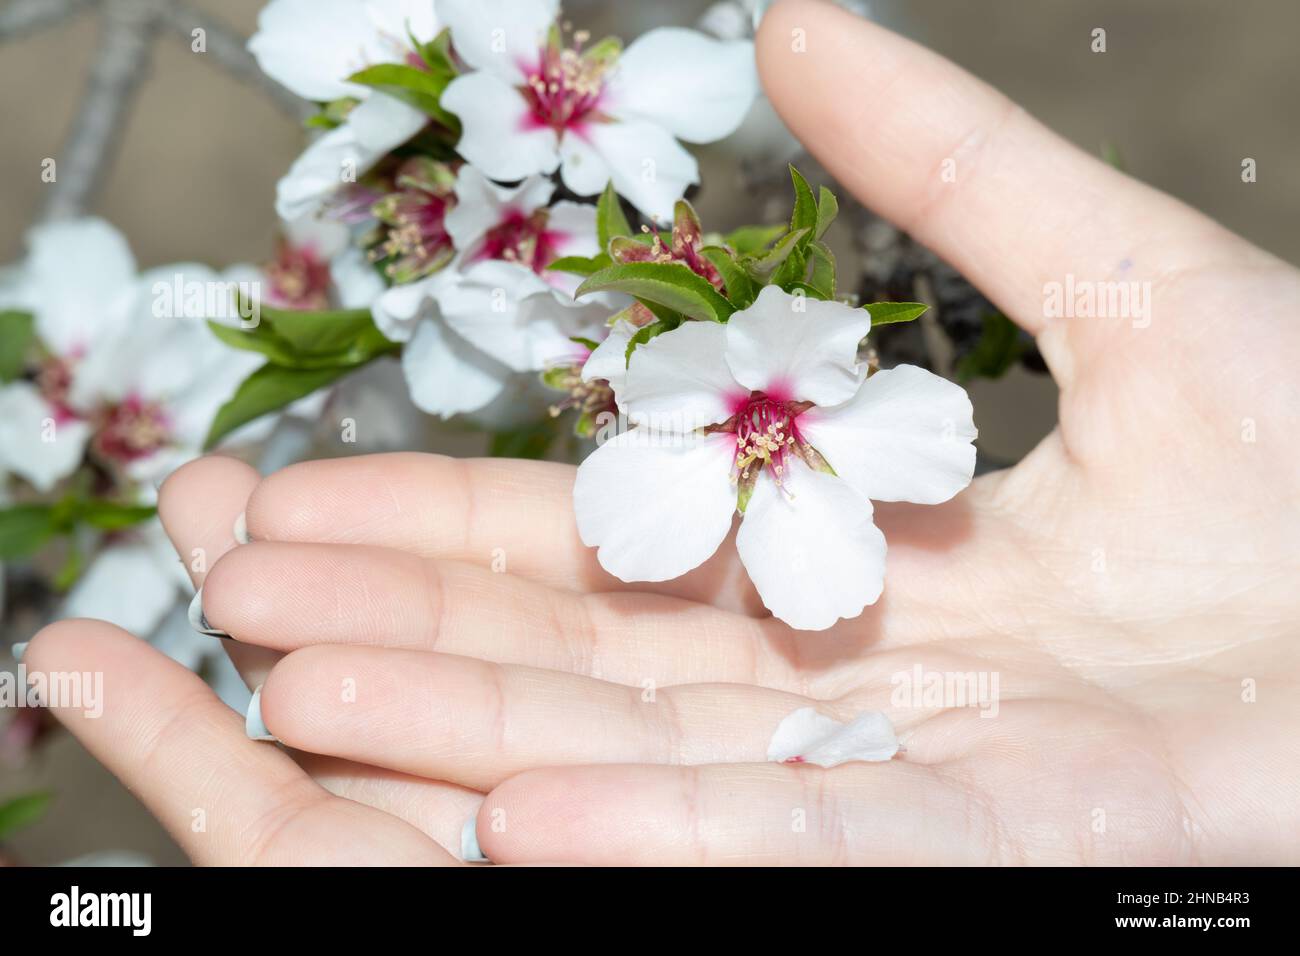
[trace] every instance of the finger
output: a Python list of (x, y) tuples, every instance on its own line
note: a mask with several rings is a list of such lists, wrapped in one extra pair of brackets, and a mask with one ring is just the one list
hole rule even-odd
[[(32, 640), (23, 659), (31, 674), (47, 682), (46, 700), (52, 713), (148, 807), (192, 859), (203, 864), (449, 864), (455, 860), (411, 826), (376, 810), (332, 796), (313, 783), (284, 752), (247, 739), (242, 719), (227, 708), (197, 676), (118, 628), (100, 621), (70, 620), (47, 627)], [(75, 684), (81, 692), (74, 697), (67, 689)]]
[(722, 553), (686, 578), (660, 585), (628, 585), (605, 572), (578, 537), (572, 506), (573, 468), (555, 463), (493, 459), (455, 459), (436, 455), (397, 453), (305, 462), (292, 465), (262, 480), (248, 500), (245, 525), (252, 539), (381, 545), (425, 556), (462, 561), (527, 578), (549, 586), (582, 591), (640, 590), (668, 594), (734, 609), (758, 612), (762, 609), (737, 562)]
[[(1045, 316), (1044, 286), (1070, 275), (1089, 281), (1148, 281), (1156, 285), (1201, 266), (1219, 266), (1226, 261), (1264, 262), (1270, 258), (1185, 205), (1128, 177), (1065, 142), (997, 92), (938, 55), (833, 5), (812, 0), (782, 0), (765, 14), (755, 45), (764, 89), (789, 127), (858, 198), (938, 252), (1032, 333), (1044, 333), (1040, 344), (1062, 386), (1068, 387), (1076, 359), (1116, 349), (1115, 331), (1132, 328), (1132, 315), (1112, 321), (1054, 322)], [(1182, 314), (1163, 327), (1186, 329)]]
[(427, 558), (397, 550), (370, 546), (255, 542), (230, 551), (208, 572), (202, 599), (205, 618), (240, 641), (285, 652), (314, 644), (354, 644), (439, 652), (594, 676), (619, 683), (740, 682), (796, 690), (802, 682), (789, 662), (795, 655), (793, 632), (762, 621), (672, 597), (621, 592), (582, 595), (461, 562)]
[[(523, 770), (539, 766), (626, 762), (693, 764), (765, 760), (768, 745), (781, 719), (814, 702), (795, 694), (734, 684), (698, 684), (664, 688), (623, 686), (574, 675), (439, 654), (345, 646), (314, 646), (290, 653), (271, 671), (260, 694), (260, 716), (272, 736), (292, 747), (450, 781), (482, 791)], [(835, 703), (818, 705), (834, 716)]]
[[(232, 560), (238, 565), (245, 547), (235, 540), (235, 525), (261, 475), (244, 463), (228, 457), (210, 456), (186, 464), (171, 475), (159, 491), (159, 511), (162, 522), (197, 587), (204, 589), (200, 601), (205, 610), (214, 602), (208, 593), (215, 586), (219, 594), (230, 594), (211, 578), (214, 569)], [(369, 766), (344, 767), (338, 762), (328, 768), (330, 776), (318, 781), (326, 790), (364, 803), (412, 823), (453, 852), (459, 850), (460, 829), (466, 817), (465, 789), (438, 781), (398, 781), (396, 775)], [(250, 688), (260, 685), (285, 648), (275, 645), (261, 646), (255, 641), (225, 641), (226, 649)], [(271, 590), (283, 584), (283, 579), (264, 582)], [(319, 765), (308, 764), (310, 774)]]
[(465, 821), (475, 815), (484, 795), (471, 789), (336, 758), (295, 751), (294, 759), (320, 786), (336, 796), (377, 808), (409, 824), (430, 837), (454, 856), (459, 856)]
[[(170, 475), (159, 489), (158, 506), (160, 520), (196, 588), (202, 588), (209, 569), (225, 554), (237, 546), (234, 534), (235, 522), (244, 509), (249, 496), (261, 479), (257, 471), (242, 461), (224, 456), (208, 456), (185, 464)], [(228, 643), (226, 650), (249, 687), (258, 686), (280, 655), (256, 646)]]
[(499, 864), (543, 859), (600, 865), (828, 865), (969, 865), (994, 863), (1001, 858), (996, 825), (981, 803), (934, 769), (897, 760), (879, 764), (846, 764), (828, 771), (811, 765), (752, 764), (685, 767), (661, 766), (604, 766), (540, 769), (517, 775), (489, 793), (477, 817), (477, 841), (488, 858)]

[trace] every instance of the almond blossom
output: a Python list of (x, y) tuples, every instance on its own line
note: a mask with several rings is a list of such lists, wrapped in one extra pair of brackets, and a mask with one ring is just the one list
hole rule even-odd
[(412, 62), (414, 55), (411, 38), (423, 43), (431, 39), (438, 30), (431, 0), (273, 0), (260, 12), (257, 31), (247, 45), (264, 72), (297, 95), (316, 102), (357, 101), (339, 125), (310, 144), (277, 185), (276, 211), (288, 222), (320, 211), (323, 202), (340, 187), (346, 174), (361, 176), (387, 154), (420, 131), (428, 121), (426, 114), (394, 97), (348, 80), (353, 74), (375, 64)]
[(456, 150), (493, 180), (512, 181), (560, 170), (565, 187), (580, 195), (595, 195), (612, 179), (615, 189), (652, 220), (666, 220), (688, 186), (698, 182), (698, 166), (691, 154), (678, 142), (709, 143), (727, 136), (740, 125), (758, 93), (752, 43), (718, 41), (686, 28), (659, 28), (646, 33), (624, 50), (612, 38), (587, 46), (588, 36), (578, 31), (567, 46), (556, 23), (558, 0), (438, 0), (438, 20), (450, 27), (454, 52), (470, 69), (447, 85), (441, 104), (460, 118), (463, 130)]
[(594, 207), (563, 201), (550, 205), (555, 185), (540, 177), (529, 177), (515, 187), (498, 186), (472, 166), (462, 165), (457, 175), (453, 198), (445, 214), (445, 230), (457, 251), (449, 266), (418, 281), (392, 287), (376, 301), (373, 311), (376, 324), (390, 339), (406, 343), (401, 359), (415, 404), (430, 413), (446, 416), (483, 409), (504, 394), (512, 378), (522, 373), (535, 373), (582, 350), (571, 338), (599, 330), (612, 311), (609, 298), (577, 303), (572, 300), (573, 279), (545, 268), (559, 256), (589, 256), (597, 253)]
[(222, 345), (200, 317), (185, 316), (179, 308), (160, 315), (155, 307), (155, 282), (171, 288), (175, 277), (221, 292), (227, 281), (205, 266), (178, 263), (137, 274), (134, 259), (123, 237), (105, 221), (87, 218), (36, 227), (29, 236), (30, 255), (23, 266), (11, 305), (31, 312), (45, 357), (37, 374), (0, 387), (0, 421), (3, 434), (0, 468), (19, 475), (43, 492), (77, 468), (87, 452), (104, 468), (128, 482), (147, 487), (199, 452), (215, 412), (260, 361), (256, 354), (236, 353)]
[(619, 390), (620, 403), (634, 427), (601, 445), (579, 468), (575, 489), (576, 519), (583, 542), (597, 548), (601, 566), (624, 581), (660, 581), (678, 577), (705, 561), (728, 535), (738, 510), (743, 517), (736, 540), (739, 556), (767, 609), (795, 628), (819, 630), (858, 614), (882, 593), (887, 543), (872, 519), (872, 500), (934, 504), (948, 500), (970, 482), (975, 462), (973, 411), (964, 389), (919, 367), (904, 365), (868, 376), (857, 352), (872, 323), (869, 313), (832, 301), (812, 300), (769, 285), (749, 308), (734, 313), (727, 324), (691, 320), (636, 349)]

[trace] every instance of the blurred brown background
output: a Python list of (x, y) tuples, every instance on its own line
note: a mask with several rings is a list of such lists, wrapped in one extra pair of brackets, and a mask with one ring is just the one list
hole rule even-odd
[[(1053, 128), (1092, 153), (1111, 143), (1132, 174), (1177, 196), (1285, 259), (1300, 264), (1300, 110), (1300, 61), (1293, 48), (1300, 31), (1300, 4), (1289, 0), (966, 0), (876, 0), (871, 6), (878, 19), (936, 49), (1002, 89)], [(142, 265), (192, 259), (220, 266), (269, 256), (275, 222), (272, 206), (275, 183), (303, 146), (302, 129), (261, 92), (226, 75), (176, 35), (164, 34), (155, 42), (152, 74), (142, 88), (94, 210), (125, 231)], [(93, 11), (12, 44), (0, 45), (0, 264), (21, 256), (23, 233), (43, 205), (42, 159), (57, 156), (75, 109), (98, 38), (97, 16)], [(0, 797), (40, 786), (57, 790), (58, 800), (44, 821), (15, 838), (12, 849), (29, 862), (49, 863), (99, 850), (130, 849), (161, 863), (182, 862), (180, 854), (137, 803), (68, 738), (62, 737), (21, 771), (0, 768)], [(980, 384), (973, 390), (984, 444), (1009, 459), (1025, 452), (1056, 420), (1051, 384), (1018, 372), (1010, 382)], [(706, 2), (593, 2), (566, 6), (578, 24), (614, 27), (627, 38), (656, 23), (692, 24)], [(249, 35), (262, 0), (193, 0), (193, 6)], [(705, 221), (727, 227), (747, 218), (724, 189), (700, 197)], [(1258, 161), (1258, 182), (1242, 183), (1241, 163), (1246, 156)], [(1107, 53), (1089, 51), (1094, 27), (1107, 30)], [(871, 89), (845, 92), (845, 96), (871, 96)]]

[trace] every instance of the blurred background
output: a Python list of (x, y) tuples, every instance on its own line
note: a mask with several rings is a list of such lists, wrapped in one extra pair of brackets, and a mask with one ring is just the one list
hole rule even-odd
[[(874, 0), (856, 4), (879, 21), (947, 56), (1005, 92), (1056, 131), (1089, 152), (1117, 154), (1127, 172), (1176, 196), (1286, 260), (1300, 264), (1300, 64), (1293, 47), (1300, 30), (1300, 4), (1286, 0), (1041, 0)], [(120, 126), (118, 147), (101, 169), (102, 183), (87, 211), (105, 217), (125, 233), (142, 266), (193, 260), (219, 266), (271, 259), (277, 223), (273, 207), (275, 183), (304, 146), (304, 132), (293, 112), (250, 77), (233, 77), (209, 53), (195, 53), (181, 31), (159, 31), (133, 54), (147, 68)], [(42, 160), (59, 157), (92, 78), (91, 65), (104, 40), (99, 3), (70, 3), (74, 15), (47, 27), (7, 38), (18, 3), (0, 0), (0, 265), (22, 257), (24, 233), (47, 205), (52, 187), (41, 179)], [(20, 765), (0, 765), (0, 797), (46, 788), (57, 795), (44, 818), (5, 841), (3, 858), (44, 865), (104, 852), (112, 862), (182, 863), (185, 859), (139, 804), (69, 737), (59, 735)], [(1055, 393), (1049, 379), (1014, 367), (1002, 380), (971, 383), (984, 452), (1004, 462), (1018, 459), (1055, 424)], [(698, 0), (588, 0), (564, 4), (574, 24), (631, 38), (653, 25), (694, 25), (712, 4)], [(764, 217), (737, 171), (744, 159), (744, 141), (714, 146), (702, 154), (705, 187), (696, 203), (708, 228), (725, 229)], [(254, 31), (261, 0), (190, 0), (187, 7), (247, 38)], [(1240, 164), (1248, 156), (1257, 162), (1257, 182), (1243, 183)], [(1097, 26), (1106, 29), (1106, 53), (1091, 52), (1091, 33)], [(474, 442), (456, 436), (456, 450), (475, 451)], [(866, 90), (844, 90), (845, 98), (870, 97)]]

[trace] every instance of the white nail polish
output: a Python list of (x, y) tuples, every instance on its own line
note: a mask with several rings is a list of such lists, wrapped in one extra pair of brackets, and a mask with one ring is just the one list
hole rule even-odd
[(461, 856), (464, 861), (473, 863), (490, 862), (482, 851), (479, 844), (476, 831), (477, 823), (477, 813), (466, 821), (462, 829), (461, 838)]
[(246, 516), (242, 511), (234, 523), (233, 530), (233, 536), (237, 543), (244, 545), (250, 543), (250, 538), (248, 534)]
[(200, 587), (194, 596), (189, 606), (188, 616), (191, 627), (198, 633), (230, 640), (231, 635), (222, 629), (214, 627), (208, 622), (204, 614), (202, 604), (202, 587)]
[(278, 740), (267, 728), (261, 713), (261, 698), (262, 686), (259, 685), (254, 691), (246, 714), (246, 735), (253, 740), (274, 742)]

